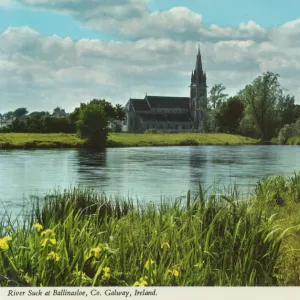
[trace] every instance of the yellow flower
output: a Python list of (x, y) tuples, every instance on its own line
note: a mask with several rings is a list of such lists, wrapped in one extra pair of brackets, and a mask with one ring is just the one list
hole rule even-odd
[(89, 257), (93, 257), (92, 256), (96, 258), (99, 258), (102, 250), (102, 248), (98, 246), (99, 247), (93, 248), (91, 249), (89, 253)]
[(166, 249), (170, 248), (170, 246), (168, 242), (165, 242), (161, 243), (161, 248), (168, 248)]
[(105, 273), (102, 275), (102, 279), (105, 280), (109, 280), (110, 278), (110, 273)]
[(25, 278), (23, 279), (27, 282), (25, 283), (30, 283), (31, 279), (31, 277), (27, 274), (29, 273), (26, 273), (23, 278)]
[(41, 246), (44, 247), (45, 247), (48, 242), (49, 242), (53, 245), (57, 244), (56, 243), (56, 239), (55, 238), (51, 239), (52, 238), (48, 239), (50, 238), (45, 238), (41, 240)]
[(76, 272), (75, 270), (73, 273), (73, 275), (75, 275), (77, 277), (85, 277), (86, 275), (84, 272), (80, 271)]
[(43, 236), (49, 237), (53, 235), (54, 235), (54, 231), (50, 229), (48, 229), (44, 231), (40, 234)]
[(104, 274), (102, 275), (102, 279), (105, 280), (109, 280), (110, 278), (110, 268), (109, 267), (105, 267), (104, 269), (103, 267)]
[(143, 278), (145, 277), (141, 277), (138, 282), (137, 280), (133, 285), (134, 286), (138, 286), (143, 287), (148, 285), (146, 284), (148, 284), (146, 280), (144, 280), (148, 277)]
[(60, 259), (60, 258), (59, 254), (54, 252), (55, 251), (50, 251), (52, 252), (48, 253), (46, 260), (50, 260), (59, 261)]
[(168, 274), (175, 276), (173, 277), (178, 277), (179, 275), (179, 271), (174, 269), (175, 270), (168, 270)]
[(149, 267), (153, 265), (155, 265), (155, 261), (151, 260), (153, 259), (148, 259), (150, 260), (147, 260), (144, 266), (145, 269), (149, 270)]
[(9, 247), (7, 241), (4, 239), (0, 239), (0, 249), (3, 250), (8, 250)]
[(7, 236), (2, 239), (6, 242), (8, 242), (12, 241), (12, 238), (10, 236)]
[(37, 223), (36, 222), (33, 226), (33, 230), (34, 229), (38, 232), (40, 232), (43, 228), (43, 226), (41, 224)]

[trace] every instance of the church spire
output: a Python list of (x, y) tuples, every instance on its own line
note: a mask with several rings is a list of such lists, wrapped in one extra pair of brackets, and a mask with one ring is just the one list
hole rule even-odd
[(203, 74), (202, 62), (200, 48), (200, 44), (198, 44), (198, 51), (196, 63), (196, 67), (195, 70), (199, 77), (200, 76)]

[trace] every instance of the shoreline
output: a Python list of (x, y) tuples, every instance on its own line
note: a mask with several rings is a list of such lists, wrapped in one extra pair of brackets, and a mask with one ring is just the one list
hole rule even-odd
[[(259, 140), (254, 139), (237, 135), (217, 133), (211, 133), (207, 134), (201, 133), (169, 133), (151, 134), (129, 133), (109, 133), (105, 148), (143, 147), (177, 146), (219, 145), (227, 146), (238, 145), (256, 145), (261, 144)], [(52, 133), (48, 134), (34, 133), (0, 133), (0, 150), (27, 149), (89, 149), (85, 144), (85, 141), (77, 137), (76, 134)]]
[[(269, 142), (265, 142), (255, 139), (238, 135), (218, 133), (164, 133), (152, 134), (130, 133), (109, 133), (105, 148), (145, 147), (191, 146), (230, 146), (253, 145), (280, 145), (274, 140)], [(84, 140), (77, 137), (76, 134), (52, 133), (43, 134), (39, 133), (0, 133), (0, 150), (29, 149), (89, 149)], [(287, 145), (300, 145), (300, 137), (292, 137), (288, 140)]]

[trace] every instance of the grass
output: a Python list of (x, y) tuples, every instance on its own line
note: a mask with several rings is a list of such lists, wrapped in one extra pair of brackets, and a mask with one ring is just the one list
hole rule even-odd
[(142, 146), (173, 146), (196, 145), (230, 145), (253, 144), (257, 144), (258, 140), (250, 138), (237, 135), (228, 134), (224, 134), (218, 133), (219, 134), (189, 133), (171, 133), (149, 134), (125, 133), (114, 133), (109, 135), (108, 140), (108, 146), (114, 147), (123, 146), (123, 147)]
[(108, 199), (104, 194), (97, 194), (92, 191), (75, 189), (55, 193), (36, 203), (31, 213), (24, 224), (14, 225), (8, 215), (0, 224), (0, 257), (0, 285), (39, 286), (186, 286), (258, 286), (299, 285), (299, 245), (300, 235), (299, 216), (300, 174), (296, 174), (292, 177), (287, 179), (282, 176), (269, 178), (257, 185), (256, 195), (250, 202), (240, 201), (232, 195), (208, 195), (200, 185), (198, 195), (193, 199), (188, 191), (186, 201), (163, 202), (159, 205), (135, 203), (118, 199)]
[[(124, 133), (110, 133), (108, 137), (107, 146), (110, 147), (122, 147), (145, 146), (163, 146), (204, 145), (229, 145), (250, 144), (254, 144), (258, 143), (258, 140), (253, 139), (236, 135), (224, 134), (212, 134), (190, 133), (166, 134), (146, 134)], [(85, 141), (79, 138), (74, 134), (65, 134), (61, 133), (57, 134), (46, 134), (24, 133), (0, 133), (0, 149), (8, 149), (23, 148), (27, 149), (42, 148), (81, 148), (85, 146)]]
[(74, 134), (55, 133), (51, 134), (29, 133), (0, 133), (0, 149), (16, 149), (47, 148), (78, 148), (83, 147), (84, 141), (79, 138)]

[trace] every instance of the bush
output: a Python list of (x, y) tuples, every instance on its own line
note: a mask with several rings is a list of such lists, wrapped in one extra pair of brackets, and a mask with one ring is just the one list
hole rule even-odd
[(156, 129), (148, 129), (143, 133), (148, 134), (155, 134), (162, 133)]
[(281, 144), (286, 144), (287, 141), (289, 137), (291, 137), (293, 134), (293, 126), (290, 124), (286, 124), (280, 131), (278, 135), (278, 139)]

